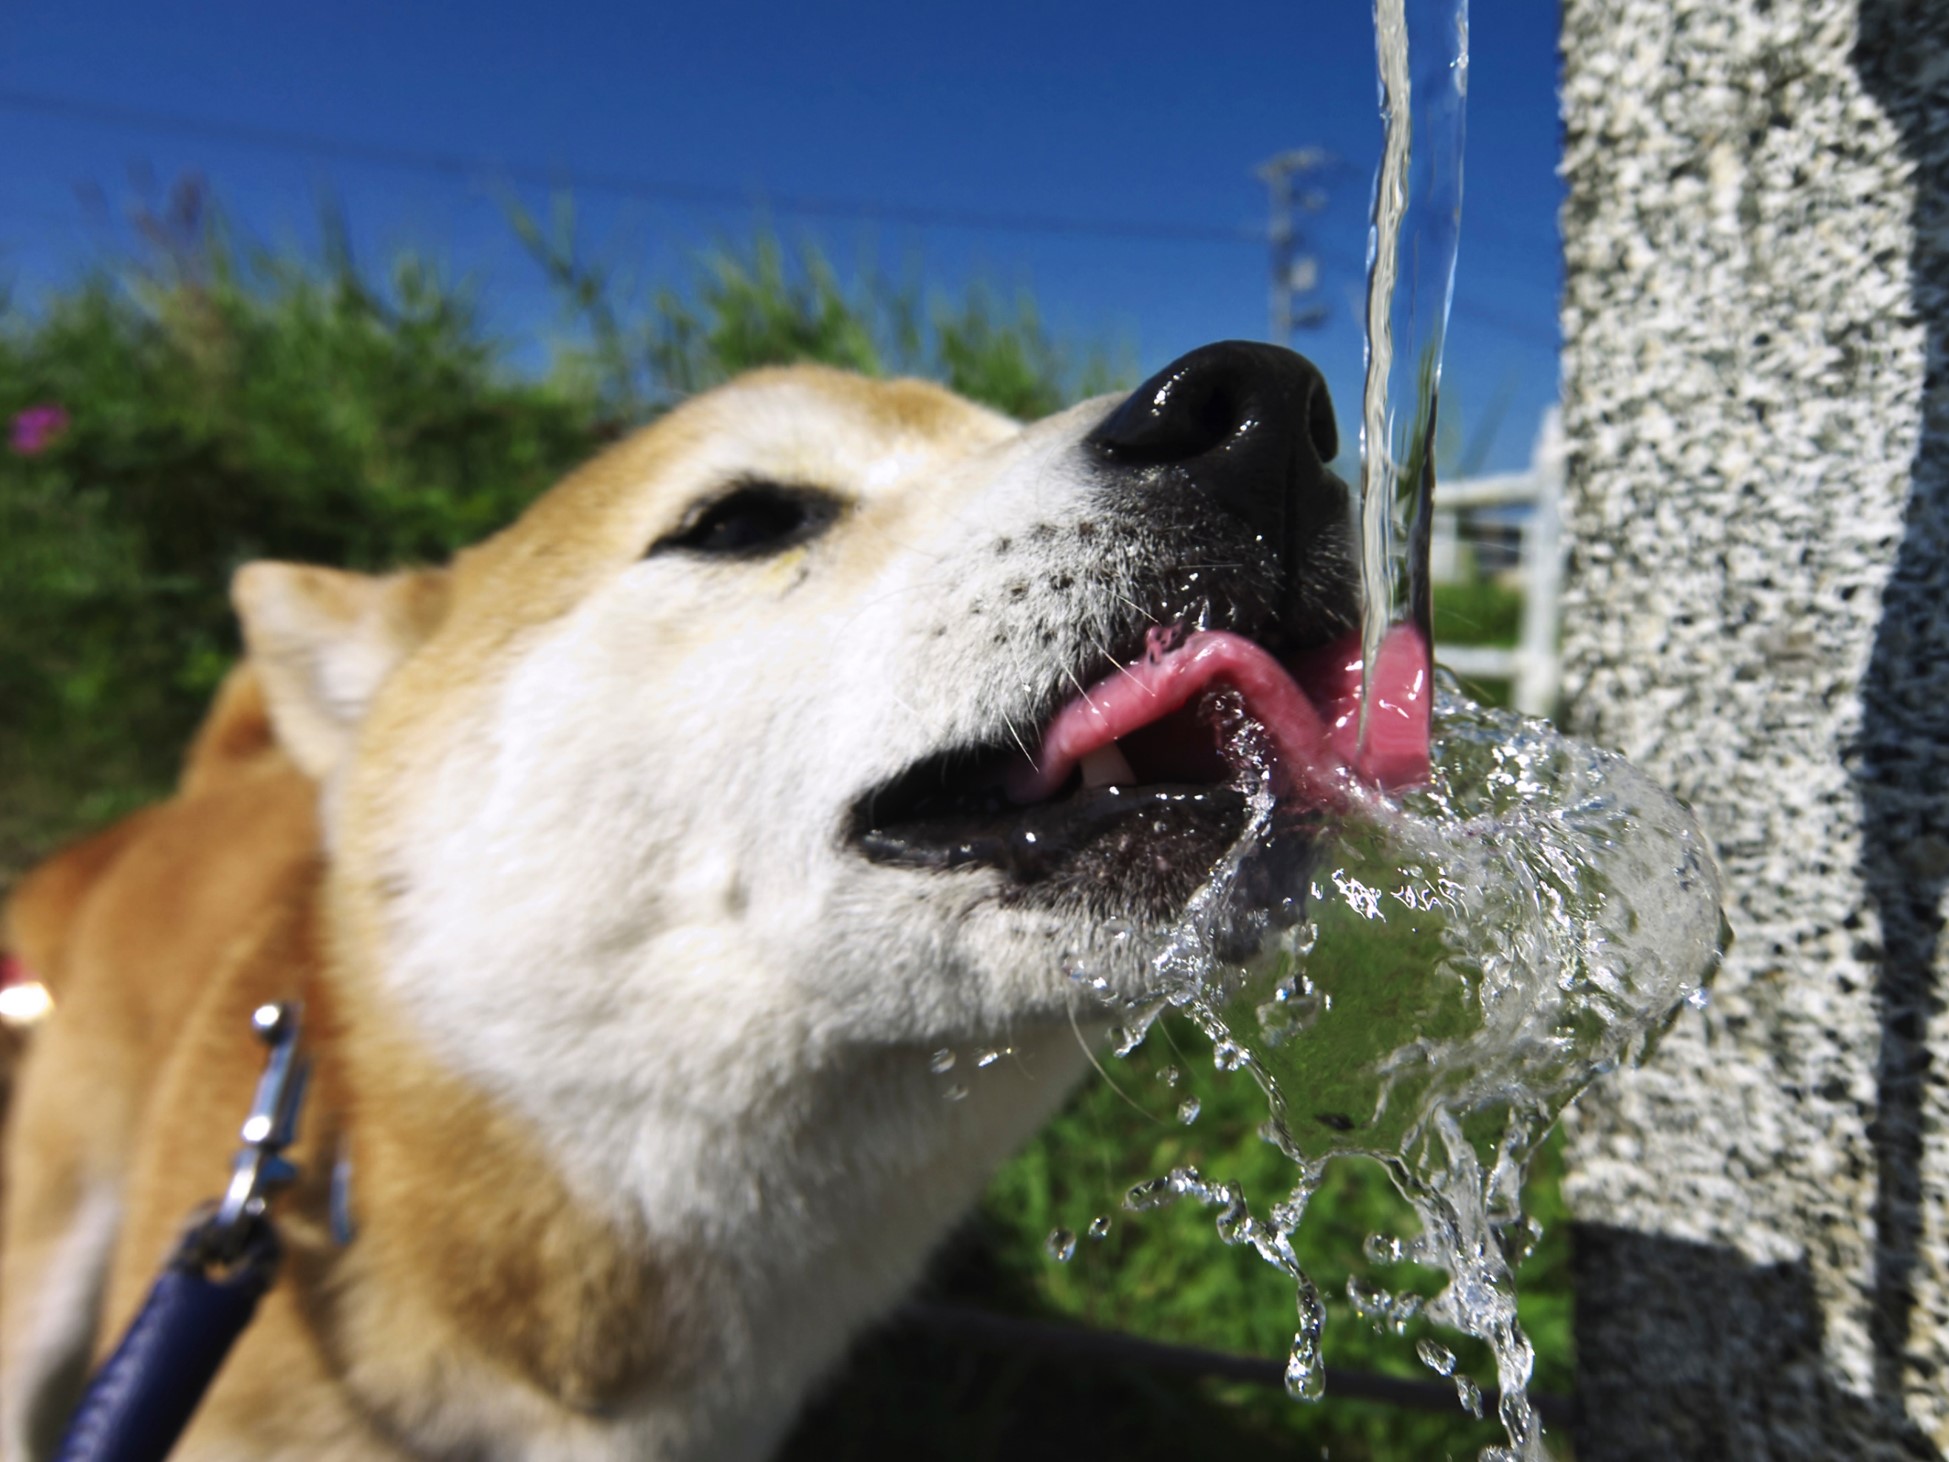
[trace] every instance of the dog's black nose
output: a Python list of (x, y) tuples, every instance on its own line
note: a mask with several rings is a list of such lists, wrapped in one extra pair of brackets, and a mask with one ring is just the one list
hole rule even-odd
[(1345, 489), (1325, 467), (1338, 450), (1336, 423), (1324, 379), (1313, 363), (1291, 351), (1267, 344), (1234, 341), (1207, 345), (1181, 357), (1141, 385), (1090, 434), (1085, 444), (1109, 465), (1131, 468), (1170, 466), (1181, 468), (1190, 487), (1208, 494), (1218, 505), (1275, 544), (1287, 544), (1296, 522), (1318, 521), (1317, 513), (1339, 510)]

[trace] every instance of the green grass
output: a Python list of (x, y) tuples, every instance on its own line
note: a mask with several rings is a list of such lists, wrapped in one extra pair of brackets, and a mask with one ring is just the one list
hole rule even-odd
[[(1524, 599), (1519, 592), (1487, 579), (1433, 586), (1433, 617), (1437, 660), (1444, 644), (1478, 645), (1512, 647), (1518, 642)], [(1514, 687), (1507, 678), (1474, 678), (1463, 681), (1463, 690), (1482, 705), (1509, 707)]]
[[(1244, 1186), (1258, 1211), (1292, 1185), (1292, 1166), (1256, 1134), (1266, 1108), (1250, 1077), (1215, 1070), (1204, 1037), (1180, 1018), (1167, 1017), (1130, 1059), (1108, 1062), (1108, 1080), (1092, 1075), (1062, 1112), (991, 1184), (978, 1214), (946, 1252), (929, 1292), (937, 1298), (1174, 1343), (1283, 1359), (1296, 1325), (1293, 1285), (1249, 1250), (1221, 1243), (1209, 1210), (1189, 1201), (1143, 1213), (1126, 1212), (1121, 1199), (1131, 1185), (1185, 1163)], [(1501, 1437), (1500, 1427), (1452, 1409), (1424, 1413), (1334, 1397), (1303, 1406), (1275, 1388), (1198, 1381), (1007, 1355), (895, 1328), (864, 1344), (838, 1383), (800, 1428), (792, 1458), (924, 1456), (947, 1459), (1069, 1457), (1306, 1457), (1326, 1450), (1335, 1459), (1469, 1458)], [(1441, 1276), (1412, 1266), (1374, 1267), (1362, 1255), (1368, 1234), (1412, 1234), (1413, 1218), (1375, 1162), (1348, 1156), (1331, 1160), (1294, 1245), (1329, 1305), (1324, 1354), (1329, 1365), (1435, 1382), (1413, 1353), (1416, 1339), (1433, 1334), (1484, 1384), (1494, 1384), (1487, 1349), (1417, 1319), (1401, 1334), (1377, 1332), (1345, 1299), (1349, 1276), (1432, 1295)], [(1571, 1362), (1567, 1242), (1557, 1187), (1561, 1154), (1553, 1141), (1537, 1154), (1527, 1200), (1545, 1235), (1520, 1269), (1520, 1315), (1538, 1351), (1536, 1390), (1568, 1391)], [(1058, 1226), (1080, 1235), (1067, 1264), (1049, 1257), (1044, 1240)], [(1203, 1111), (1188, 1127), (1175, 1114), (1185, 1094), (1198, 1095)], [(1080, 1238), (1098, 1215), (1112, 1220), (1108, 1238)], [(1166, 1064), (1182, 1072), (1174, 1087), (1159, 1078)], [(1558, 1457), (1570, 1457), (1566, 1439), (1550, 1434)]]
[[(1292, 1188), (1298, 1174), (1288, 1158), (1259, 1136), (1267, 1101), (1248, 1073), (1218, 1070), (1205, 1035), (1185, 1020), (1168, 1016), (1129, 1059), (1108, 1062), (1108, 1080), (1093, 1077), (1061, 1116), (991, 1186), (983, 1210), (1004, 1266), (1041, 1312), (1179, 1343), (1283, 1358), (1296, 1324), (1292, 1285), (1246, 1246), (1226, 1247), (1217, 1234), (1212, 1211), (1188, 1200), (1139, 1214), (1125, 1211), (1121, 1197), (1135, 1183), (1190, 1164), (1209, 1181), (1236, 1181), (1261, 1215)], [(1375, 1118), (1374, 1055), (1414, 1031), (1427, 1033), (1451, 1023), (1413, 951), (1401, 949), (1397, 967), (1355, 959), (1336, 978), (1313, 964), (1336, 994), (1332, 1013), (1276, 1052), (1285, 1091), (1304, 1103), (1285, 1115), (1301, 1146), (1316, 1154), (1363, 1144), (1389, 1150), (1400, 1135)], [(1364, 1255), (1369, 1234), (1411, 1237), (1418, 1228), (1410, 1210), (1372, 1158), (1345, 1154), (1331, 1158), (1295, 1239), (1295, 1250), (1328, 1301), (1327, 1364), (1432, 1381), (1414, 1355), (1414, 1341), (1431, 1334), (1455, 1351), (1481, 1385), (1495, 1383), (1487, 1349), (1417, 1318), (1400, 1334), (1379, 1332), (1347, 1302), (1348, 1279), (1432, 1298), (1442, 1276), (1411, 1265), (1375, 1266)], [(1495, 1436), (1461, 1414), (1420, 1416), (1339, 1405), (1300, 1406), (1279, 1393), (1233, 1394), (1230, 1402), (1339, 1456), (1437, 1456), (1444, 1447), (1471, 1452)], [(1544, 1149), (1529, 1193), (1530, 1213), (1544, 1224), (1544, 1238), (1521, 1270), (1520, 1314), (1538, 1350), (1537, 1389), (1566, 1391), (1570, 1384), (1568, 1273), (1554, 1148)], [(1050, 1262), (1041, 1243), (1053, 1227), (1082, 1233), (1099, 1214), (1112, 1220), (1108, 1239), (1082, 1239), (1069, 1264)], [(1334, 1123), (1307, 1127), (1314, 1107), (1333, 1108)], [(1191, 1125), (1176, 1116), (1186, 1096), (1201, 1104)], [(1398, 1089), (1389, 1110), (1409, 1105)]]
[(1446, 642), (1472, 645), (1513, 646), (1518, 642), (1524, 598), (1520, 593), (1491, 580), (1474, 580), (1433, 586), (1434, 631), (1437, 645)]

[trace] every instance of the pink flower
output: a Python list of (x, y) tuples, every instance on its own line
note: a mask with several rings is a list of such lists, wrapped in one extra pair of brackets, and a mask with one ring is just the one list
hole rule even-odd
[(41, 404), (24, 409), (13, 419), (10, 435), (10, 446), (15, 453), (22, 456), (35, 456), (51, 446), (71, 423), (69, 413), (59, 404)]

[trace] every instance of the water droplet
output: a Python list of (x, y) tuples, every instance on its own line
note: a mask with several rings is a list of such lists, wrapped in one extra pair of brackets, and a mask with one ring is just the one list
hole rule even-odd
[(1219, 1190), (1218, 1200), (1222, 1205), (1215, 1221), (1217, 1232), (1222, 1242), (1232, 1246), (1255, 1238), (1256, 1229), (1242, 1192), (1236, 1185), (1226, 1184)]
[(944, 1099), (951, 1102), (960, 1102), (968, 1096), (968, 1090), (963, 1084), (955, 1083), (944, 1089), (943, 1094)]
[(1390, 1295), (1358, 1276), (1349, 1276), (1346, 1282), (1346, 1290), (1349, 1301), (1356, 1313), (1369, 1317), (1384, 1311), (1388, 1306)]
[(930, 1072), (938, 1075), (944, 1074), (952, 1069), (956, 1062), (956, 1054), (952, 1049), (942, 1048), (933, 1053), (929, 1061)]
[(1179, 1122), (1185, 1125), (1190, 1125), (1196, 1121), (1201, 1111), (1201, 1104), (1198, 1098), (1192, 1097), (1180, 1103), (1177, 1114)]
[(1467, 1375), (1458, 1372), (1454, 1377), (1458, 1398), (1463, 1408), (1474, 1418), (1480, 1420), (1484, 1415), (1482, 1395), (1479, 1386)]
[(1316, 1343), (1302, 1333), (1295, 1335), (1284, 1373), (1284, 1385), (1289, 1395), (1302, 1402), (1316, 1402), (1325, 1395), (1325, 1378)]
[(1157, 1079), (1168, 1087), (1175, 1087), (1181, 1079), (1181, 1072), (1174, 1066), (1167, 1065), (1157, 1073)]
[(1214, 1044), (1213, 1057), (1214, 1065), (1219, 1070), (1228, 1072), (1235, 1071), (1244, 1063), (1245, 1055), (1241, 1047), (1229, 1039), (1221, 1039)]
[(1533, 1217), (1525, 1216), (1518, 1221), (1505, 1226), (1501, 1233), (1501, 1240), (1507, 1263), (1512, 1270), (1520, 1266), (1528, 1258), (1542, 1238), (1545, 1231), (1543, 1225)]
[(1276, 1046), (1311, 1028), (1330, 1005), (1330, 996), (1309, 991), (1258, 1005), (1255, 1012), (1261, 1028), (1269, 1043)]
[(978, 1068), (987, 1068), (993, 1065), (1001, 1058), (1002, 1052), (991, 1049), (980, 1052), (977, 1057), (976, 1064)]
[(1454, 1353), (1444, 1346), (1431, 1339), (1424, 1338), (1417, 1343), (1416, 1352), (1421, 1361), (1438, 1375), (1446, 1377), (1454, 1373), (1457, 1362)]
[(1169, 1203), (1178, 1196), (1169, 1177), (1159, 1177), (1135, 1185), (1128, 1190), (1124, 1198), (1123, 1205), (1128, 1211), (1139, 1212), (1154, 1209)]
[(1413, 1292), (1392, 1293), (1357, 1276), (1350, 1276), (1346, 1286), (1349, 1301), (1356, 1312), (1368, 1320), (1377, 1334), (1385, 1333), (1404, 1334), (1409, 1322), (1419, 1314), (1424, 1303), (1423, 1296)]
[(1109, 1034), (1113, 1052), (1119, 1058), (1127, 1057), (1142, 1044), (1147, 1033), (1147, 1026), (1143, 1025), (1128, 1027), (1119, 1025), (1112, 1027)]
[(1397, 1237), (1380, 1233), (1371, 1233), (1365, 1241), (1364, 1251), (1369, 1261), (1376, 1264), (1389, 1265), (1401, 1262), (1405, 1253), (1405, 1244)]
[(1093, 1240), (1101, 1240), (1107, 1237), (1111, 1231), (1112, 1221), (1108, 1215), (1100, 1215), (1093, 1219), (1087, 1229), (1088, 1236)]
[(1071, 1231), (1060, 1227), (1051, 1231), (1045, 1243), (1046, 1251), (1051, 1258), (1060, 1263), (1066, 1263), (1073, 1257), (1076, 1247), (1076, 1235)]
[(1685, 1003), (1694, 1010), (1702, 1011), (1708, 1008), (1710, 1004), (1710, 991), (1702, 986), (1693, 989), (1686, 994)]

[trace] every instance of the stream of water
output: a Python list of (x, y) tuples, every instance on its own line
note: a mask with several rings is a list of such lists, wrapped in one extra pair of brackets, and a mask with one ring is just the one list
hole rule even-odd
[[(1442, 359), (1459, 243), (1468, 68), (1468, 0), (1375, 0), (1374, 14), (1384, 149), (1375, 180), (1368, 251), (1369, 271), (1365, 316), (1366, 360), (1362, 397), (1359, 520), (1363, 590), (1363, 664), (1370, 682), (1390, 626), (1411, 623), (1424, 650), (1433, 642), (1428, 553)], [(1372, 683), (1362, 701), (1361, 732), (1366, 737)]]

